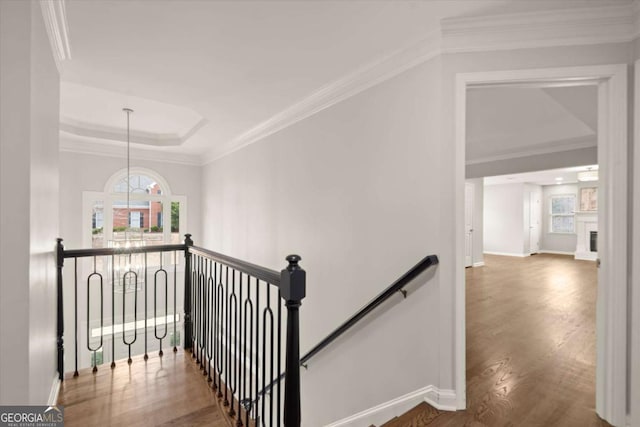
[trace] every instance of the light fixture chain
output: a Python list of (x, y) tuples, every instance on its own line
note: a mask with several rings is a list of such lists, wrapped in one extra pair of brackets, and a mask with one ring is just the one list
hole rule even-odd
[(130, 196), (131, 188), (130, 180), (131, 176), (130, 169), (130, 116), (133, 110), (129, 108), (123, 108), (127, 115), (127, 225), (125, 229), (125, 241), (128, 241), (128, 234), (131, 224)]

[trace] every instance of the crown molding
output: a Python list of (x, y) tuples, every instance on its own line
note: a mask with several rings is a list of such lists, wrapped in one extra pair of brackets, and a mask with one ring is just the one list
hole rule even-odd
[(68, 24), (66, 16), (66, 11), (65, 0), (40, 0), (40, 4), (45, 26), (50, 43), (55, 62), (59, 72), (61, 72), (61, 65), (63, 61), (71, 59), (71, 54), (69, 38)]
[[(443, 53), (457, 53), (565, 46), (630, 42), (640, 36), (640, 2), (636, 1), (622, 5), (610, 5), (523, 12), (483, 16), (448, 18), (442, 20), (440, 29), (415, 43), (363, 66), (351, 73), (322, 87), (303, 99), (231, 140), (226, 144), (211, 149), (204, 154), (202, 164), (210, 163), (277, 132), (335, 104), (435, 57)], [(507, 154), (499, 158), (510, 158), (514, 155)]]
[[(60, 130), (73, 135), (90, 138), (121, 142), (127, 142), (127, 135), (126, 130), (120, 128), (96, 125), (76, 120), (66, 117), (61, 117), (60, 124)], [(175, 134), (162, 134), (140, 131), (130, 131), (130, 138), (131, 143), (161, 147), (176, 146), (181, 145), (192, 136), (200, 129), (207, 124), (207, 120), (202, 118), (182, 136)]]
[(629, 42), (638, 35), (638, 7), (636, 2), (622, 5), (609, 5), (512, 13), (489, 16), (447, 18), (441, 21), (442, 33), (442, 53), (453, 53), (562, 46), (599, 44)]
[(361, 67), (339, 79), (325, 85), (291, 106), (238, 136), (220, 148), (213, 148), (204, 155), (203, 164), (207, 164), (277, 132), (361, 92), (395, 76), (419, 64), (427, 61), (439, 55), (440, 38), (439, 30), (422, 39), (390, 54), (382, 57)]
[[(61, 130), (60, 135), (60, 140), (59, 151), (66, 152), (99, 156), (122, 158), (126, 158), (126, 153), (123, 144), (103, 141), (92, 141), (86, 138), (80, 138)], [(169, 152), (162, 150), (150, 150), (132, 146), (130, 152), (131, 158), (137, 160), (162, 162), (193, 166), (200, 166), (202, 163), (199, 156), (176, 152)]]

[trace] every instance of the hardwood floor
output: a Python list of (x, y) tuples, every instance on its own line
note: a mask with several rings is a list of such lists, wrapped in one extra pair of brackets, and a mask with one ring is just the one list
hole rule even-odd
[(467, 411), (441, 412), (423, 403), (408, 413), (385, 424), (389, 427), (420, 426), (440, 427), (449, 426), (497, 427), (504, 426), (565, 426), (569, 427), (610, 426), (595, 414), (595, 358), (596, 352), (595, 319), (597, 272), (594, 262), (576, 260), (567, 256), (541, 254), (525, 258), (485, 256), (485, 267), (466, 269), (467, 373)]
[(190, 353), (169, 351), (161, 358), (153, 354), (146, 363), (141, 357), (135, 357), (131, 366), (124, 360), (119, 362), (112, 371), (108, 365), (101, 366), (95, 375), (89, 369), (81, 371), (78, 378), (66, 377), (61, 388), (58, 403), (64, 406), (65, 426), (202, 426), (227, 427), (231, 425), (206, 380), (191, 357)]

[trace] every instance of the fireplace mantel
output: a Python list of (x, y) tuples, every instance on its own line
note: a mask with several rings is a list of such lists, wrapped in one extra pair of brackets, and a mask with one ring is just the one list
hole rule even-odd
[(598, 218), (597, 211), (576, 211), (575, 214), (576, 224), (577, 246), (576, 245), (575, 259), (595, 261), (598, 257), (597, 252), (592, 252), (590, 249), (591, 232), (598, 232)]

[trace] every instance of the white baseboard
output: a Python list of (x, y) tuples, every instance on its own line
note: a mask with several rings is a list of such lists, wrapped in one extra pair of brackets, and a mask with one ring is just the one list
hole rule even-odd
[(527, 257), (531, 255), (527, 253), (515, 253), (499, 252), (487, 251), (482, 252), (485, 254), (492, 255), (506, 256), (519, 257)]
[(57, 403), (58, 396), (60, 388), (61, 383), (58, 377), (59, 377), (58, 373), (56, 372), (53, 378), (52, 386), (50, 392), (50, 393), (47, 404), (50, 406), (55, 406)]
[(565, 255), (574, 256), (575, 252), (562, 251), (544, 250), (540, 250), (539, 253), (546, 254), (550, 254)]
[(472, 267), (481, 267), (485, 265), (486, 264), (482, 261), (483, 262), (477, 262), (472, 264)]
[(575, 255), (575, 259), (578, 260), (596, 261), (598, 256), (598, 254), (593, 252), (576, 252)]
[(457, 407), (457, 398), (456, 394), (454, 390), (438, 389), (436, 387), (432, 387), (431, 391), (428, 392), (424, 399), (425, 402), (437, 409), (443, 411), (456, 411)]
[(441, 390), (434, 386), (430, 385), (358, 413), (327, 425), (326, 427), (355, 427), (376, 425), (380, 425), (395, 417), (405, 413), (422, 402), (426, 402), (437, 409), (448, 411), (456, 411), (456, 394), (454, 390)]

